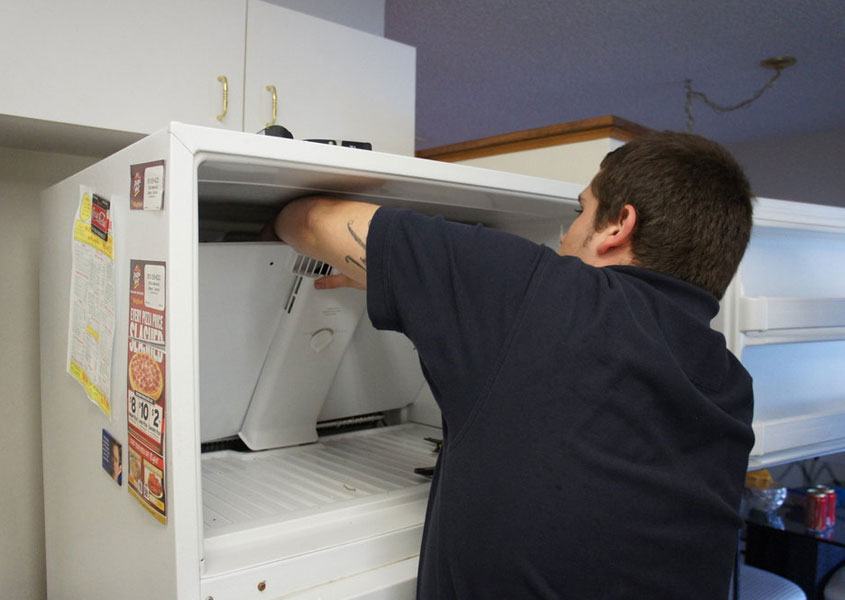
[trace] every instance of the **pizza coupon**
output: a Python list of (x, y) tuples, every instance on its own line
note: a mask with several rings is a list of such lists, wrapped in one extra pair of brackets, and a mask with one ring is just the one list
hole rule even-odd
[(165, 187), (165, 160), (159, 160), (130, 166), (130, 210), (163, 210)]
[(166, 523), (166, 508), (165, 491), (166, 472), (165, 457), (167, 356), (166, 345), (166, 266), (163, 261), (134, 260), (130, 261), (130, 274), (127, 367), (127, 416), (129, 437), (130, 491), (135, 498), (162, 523)]
[(157, 454), (152, 452), (136, 439), (130, 436), (128, 442), (129, 483), (128, 487), (129, 493), (133, 496), (160, 522), (166, 523), (166, 514), (165, 471), (163, 458)]

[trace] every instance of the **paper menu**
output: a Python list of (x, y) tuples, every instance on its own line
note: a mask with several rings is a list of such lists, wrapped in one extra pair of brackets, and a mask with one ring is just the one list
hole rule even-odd
[(114, 253), (114, 223), (110, 200), (100, 196), (90, 187), (80, 186), (78, 207), (74, 221), (72, 243), (72, 266), (68, 332), (67, 372), (82, 385), (91, 401), (98, 405), (107, 416), (111, 417), (111, 402), (109, 397), (111, 385), (112, 351), (114, 342), (115, 316)]

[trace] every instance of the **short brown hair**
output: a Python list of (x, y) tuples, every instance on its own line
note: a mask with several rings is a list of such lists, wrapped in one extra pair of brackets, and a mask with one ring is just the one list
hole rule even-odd
[(599, 201), (594, 226), (598, 230), (618, 216), (626, 203), (632, 205), (637, 213), (637, 223), (632, 238), (632, 248), (637, 266), (660, 271), (702, 287), (720, 299), (738, 267), (749, 241), (752, 223), (752, 196), (748, 180), (736, 160), (720, 145), (697, 135), (672, 132), (654, 132), (634, 139), (606, 156), (592, 183), (592, 191)]

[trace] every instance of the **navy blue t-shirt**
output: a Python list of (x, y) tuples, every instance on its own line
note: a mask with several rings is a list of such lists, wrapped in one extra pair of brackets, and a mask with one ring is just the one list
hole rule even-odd
[(375, 327), (403, 332), (416, 345), (425, 376), (443, 414), (444, 444), (432, 483), (419, 568), (418, 595), (420, 599), (481, 598), (541, 598), (722, 599), (727, 597), (740, 522), (737, 513), (749, 452), (753, 443), (751, 378), (708, 324), (719, 308), (716, 298), (697, 287), (654, 271), (626, 266), (595, 268), (513, 235), (383, 207), (375, 213), (368, 235), (368, 312)]

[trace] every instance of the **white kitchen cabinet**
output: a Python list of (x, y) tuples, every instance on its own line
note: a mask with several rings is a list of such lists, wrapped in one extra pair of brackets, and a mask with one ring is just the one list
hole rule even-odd
[(173, 121), (256, 133), (273, 120), (272, 89), (276, 95), (277, 123), (286, 126), (298, 139), (317, 138), (371, 142), (376, 150), (407, 155), (413, 154), (415, 79), (415, 50), (411, 47), (257, 0), (159, 0), (137, 3), (117, 3), (100, 0), (59, 3), (44, 0), (14, 0), (0, 5), (0, 70), (4, 92), (0, 100), (0, 128), (31, 131), (33, 136), (44, 136), (29, 125), (33, 120), (82, 126), (95, 129), (148, 134)]
[[(0, 114), (112, 130), (151, 133), (173, 120), (238, 130), (242, 127), (242, 93), (246, 0), (148, 0), (144, 2), (110, 2), (106, 0), (55, 2), (48, 0), (16, 0), (0, 4), (0, 68), (4, 93), (0, 97)], [(223, 85), (219, 77), (226, 77), (229, 85), (228, 113), (219, 120), (217, 116), (223, 114)]]
[(283, 8), (260, 0), (250, 0), (248, 4), (245, 84), (244, 89), (244, 131), (257, 133), (273, 120), (273, 88), (276, 95), (276, 124), (283, 125), (298, 139), (312, 138), (371, 142), (374, 150), (397, 154), (413, 155), (415, 94), (415, 48)]

